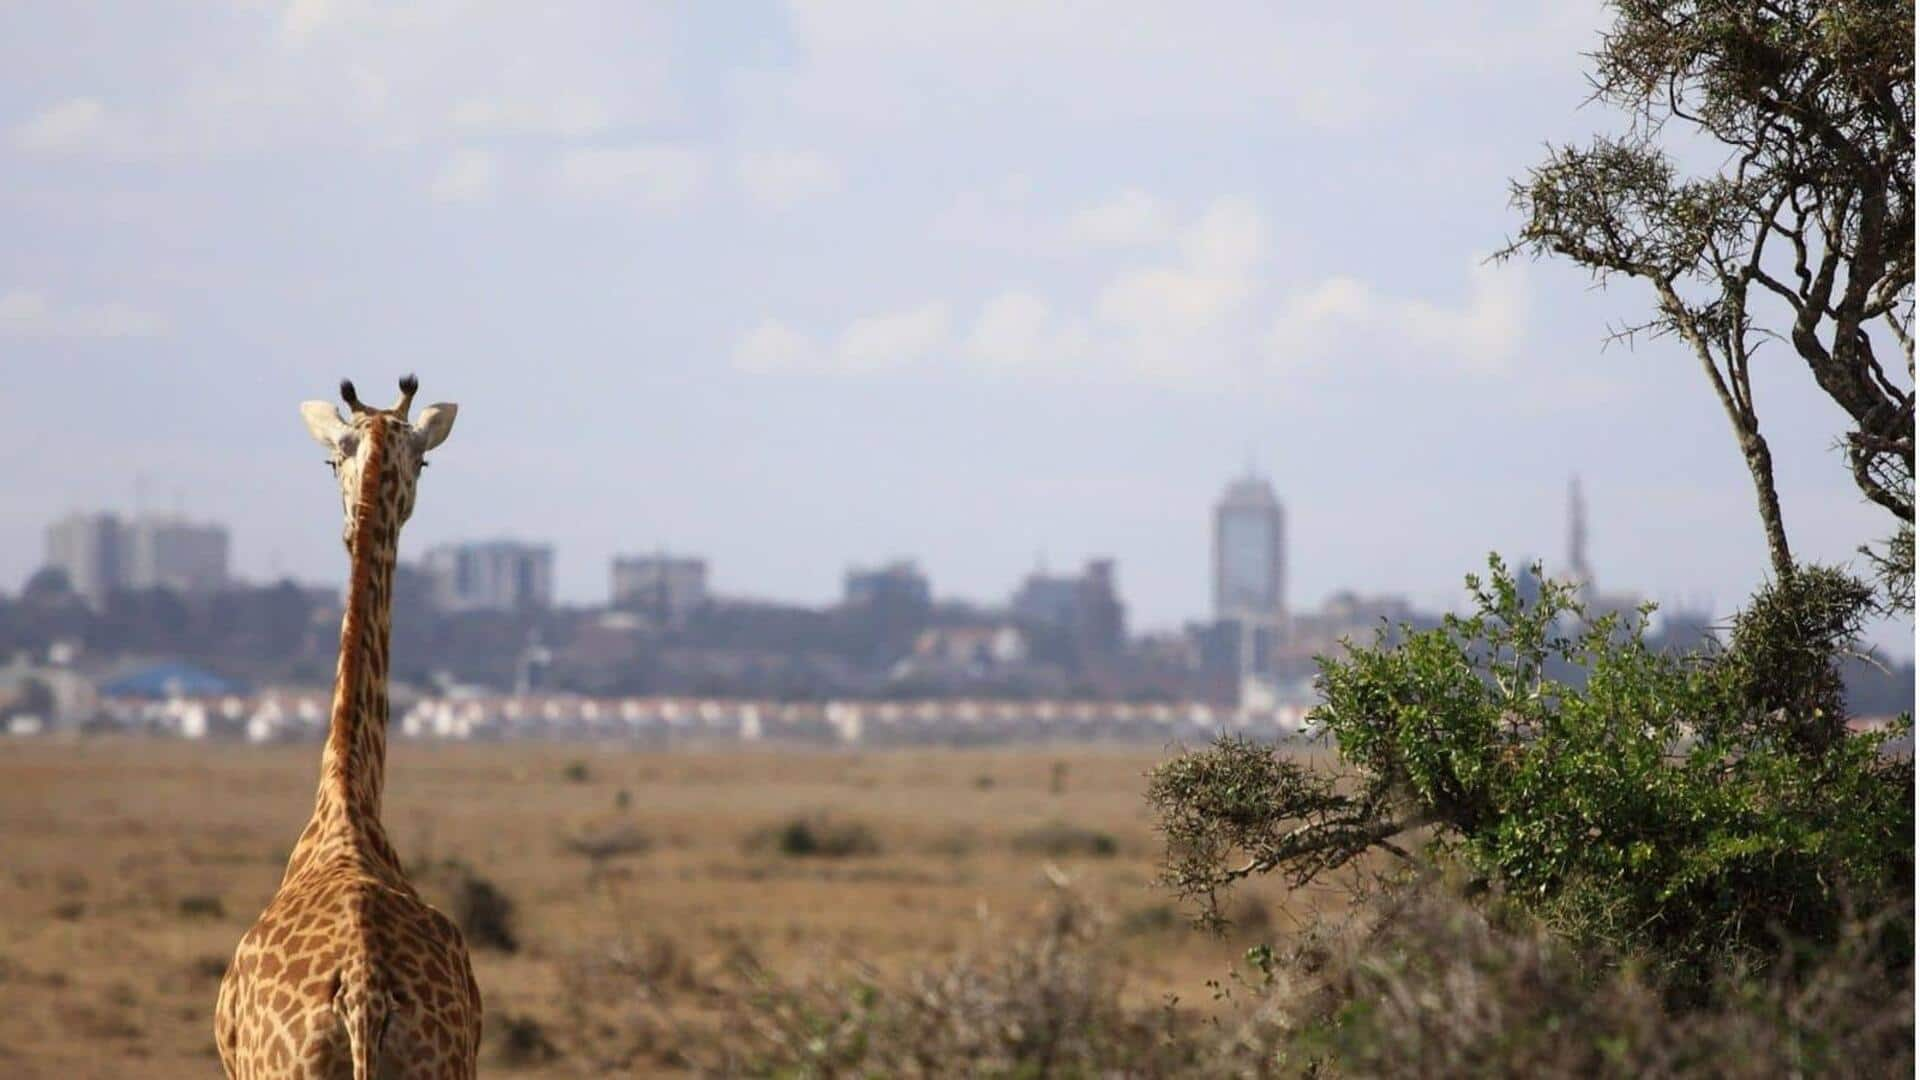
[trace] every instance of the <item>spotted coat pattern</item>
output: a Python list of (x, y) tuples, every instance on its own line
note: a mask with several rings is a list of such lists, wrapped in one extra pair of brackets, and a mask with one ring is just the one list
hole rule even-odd
[(214, 1027), (218, 1051), (229, 1080), (473, 1078), (481, 1034), (481, 999), (461, 933), (448, 918), (424, 902), (410, 884), (380, 821), (388, 711), (387, 686), (392, 588), (399, 529), (410, 514), (424, 450), (405, 414), (410, 392), (396, 410), (357, 409), (332, 463), (341, 480), (351, 569), (331, 717), (315, 808), (289, 860), (279, 891), (241, 942), (220, 986)]

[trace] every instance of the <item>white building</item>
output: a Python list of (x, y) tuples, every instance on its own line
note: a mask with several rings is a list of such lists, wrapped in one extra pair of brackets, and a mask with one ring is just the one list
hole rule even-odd
[(195, 523), (177, 516), (149, 515), (134, 519), (125, 529), (126, 583), (130, 588), (166, 588), (182, 592), (212, 592), (227, 585), (230, 544), (228, 531), (220, 525)]
[(109, 513), (74, 513), (58, 520), (47, 528), (45, 538), (45, 563), (64, 572), (72, 589), (96, 608), (103, 606), (108, 593), (124, 586), (127, 560), (124, 554), (124, 530), (119, 517)]
[(611, 569), (611, 606), (648, 615), (664, 623), (679, 624), (708, 603), (708, 566), (702, 558), (657, 554), (614, 558)]
[(230, 545), (228, 530), (217, 524), (193, 522), (176, 515), (146, 514), (125, 522), (113, 513), (75, 513), (53, 523), (46, 532), (46, 563), (64, 571), (73, 589), (98, 608), (115, 589), (165, 588), (188, 593), (215, 591), (227, 585)]
[(542, 610), (551, 606), (553, 595), (553, 552), (551, 546), (502, 541), (441, 545), (426, 552), (421, 564), (431, 580), (434, 604), (447, 611), (503, 611)]

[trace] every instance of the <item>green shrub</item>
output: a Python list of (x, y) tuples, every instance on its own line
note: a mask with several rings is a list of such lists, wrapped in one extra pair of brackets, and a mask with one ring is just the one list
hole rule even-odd
[(1736, 622), (1729, 650), (1684, 657), (1656, 653), (1641, 640), (1645, 619), (1587, 618), (1570, 585), (1538, 580), (1537, 600), (1495, 558), (1488, 582), (1467, 579), (1478, 610), (1426, 633), (1409, 630), (1320, 663), (1323, 703), (1309, 718), (1337, 746), (1338, 768), (1316, 767), (1242, 740), (1226, 739), (1157, 768), (1148, 789), (1167, 845), (1166, 879), (1216, 921), (1220, 893), (1250, 875), (1275, 872), (1300, 885), (1377, 850), (1412, 860), (1414, 846), (1500, 890), (1585, 950), (1637, 955), (1689, 993), (1740, 964), (1763, 965), (1779, 954), (1781, 940), (1830, 943), (1850, 903), (1872, 911), (1912, 905), (1913, 766), (1881, 753), (1911, 722), (1877, 735), (1849, 735), (1834, 662), (1854, 641), (1867, 591), (1837, 572), (1810, 567), (1759, 594)]

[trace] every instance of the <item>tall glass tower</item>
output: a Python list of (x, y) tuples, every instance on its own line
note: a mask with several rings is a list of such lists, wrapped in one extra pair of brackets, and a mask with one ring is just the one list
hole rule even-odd
[(1216, 506), (1214, 517), (1214, 603), (1216, 620), (1231, 620), (1276, 630), (1284, 617), (1284, 513), (1269, 481), (1251, 472), (1229, 486)]

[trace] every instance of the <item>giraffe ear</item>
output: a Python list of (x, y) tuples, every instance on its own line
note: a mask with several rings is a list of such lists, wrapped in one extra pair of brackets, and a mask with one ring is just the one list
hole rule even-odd
[(452, 403), (436, 403), (423, 410), (418, 421), (413, 425), (415, 436), (423, 453), (439, 446), (449, 435), (454, 423), (458, 406)]
[(300, 406), (301, 414), (312, 437), (329, 450), (338, 450), (342, 436), (350, 432), (351, 428), (341, 417), (337, 409), (332, 403), (321, 400), (308, 400)]

